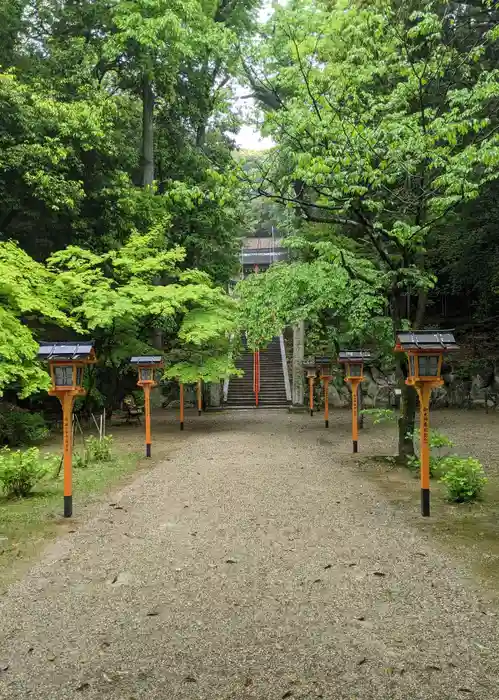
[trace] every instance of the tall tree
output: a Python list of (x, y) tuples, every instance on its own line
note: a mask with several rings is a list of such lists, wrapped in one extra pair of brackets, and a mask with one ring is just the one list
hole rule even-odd
[[(497, 177), (499, 166), (499, 137), (496, 116), (499, 87), (498, 72), (484, 60), (493, 49), (498, 33), (495, 28), (479, 35), (471, 45), (459, 40), (461, 16), (454, 3), (444, 0), (401, 2), (382, 0), (368, 3), (340, 0), (333, 5), (321, 0), (300, 0), (277, 10), (257, 51), (259, 63), (248, 66), (251, 81), (272, 109), (267, 111), (265, 128), (278, 144), (259, 182), (260, 193), (295, 208), (308, 221), (330, 226), (340, 261), (344, 241), (353, 241), (358, 252), (377, 266), (395, 329), (407, 323), (418, 328), (424, 321), (428, 291), (434, 284), (434, 277), (428, 269), (426, 249), (429, 236), (462, 202), (475, 199), (484, 185)], [(399, 425), (399, 448), (402, 456), (413, 452), (412, 440), (407, 438), (414, 425), (415, 392), (402, 384), (404, 395), (404, 412)], [(416, 294), (417, 303), (407, 310), (406, 294), (409, 289)], [(398, 370), (402, 381), (406, 368), (401, 359)], [(360, 278), (363, 272), (352, 266), (349, 273)], [(479, 6), (487, 13), (487, 2)]]

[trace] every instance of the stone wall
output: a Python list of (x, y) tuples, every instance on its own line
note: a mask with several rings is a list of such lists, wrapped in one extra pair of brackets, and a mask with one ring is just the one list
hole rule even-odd
[[(394, 400), (394, 389), (397, 387), (394, 373), (386, 374), (374, 367), (364, 367), (364, 381), (362, 384), (363, 404), (364, 408), (379, 407), (385, 407), (393, 404)], [(329, 402), (331, 406), (338, 407), (345, 407), (351, 405), (351, 397), (350, 386), (343, 380), (343, 375), (337, 375), (329, 386)]]
[[(463, 379), (459, 370), (454, 371), (450, 368), (443, 368), (446, 370), (442, 375), (444, 382), (443, 386), (433, 391), (432, 396), (432, 406), (437, 407), (474, 408), (487, 408), (494, 409), (499, 408), (499, 376), (492, 368), (492, 372), (488, 366), (484, 366), (483, 370), (477, 372), (470, 378)], [(381, 408), (394, 405), (395, 401), (395, 395), (394, 391), (397, 386), (394, 372), (385, 374), (375, 367), (364, 367), (365, 380), (362, 384), (363, 400), (365, 408), (377, 407)], [(338, 375), (329, 387), (329, 402), (332, 407), (345, 407), (351, 405), (350, 388)]]

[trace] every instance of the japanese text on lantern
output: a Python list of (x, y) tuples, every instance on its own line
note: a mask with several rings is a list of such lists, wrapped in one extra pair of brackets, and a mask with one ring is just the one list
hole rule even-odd
[(429, 411), (428, 407), (424, 407), (423, 412), (423, 438), (424, 442), (428, 442), (429, 434)]
[(63, 421), (64, 419), (64, 425), (63, 446), (66, 453), (70, 452), (71, 447), (71, 423), (69, 415), (65, 415)]

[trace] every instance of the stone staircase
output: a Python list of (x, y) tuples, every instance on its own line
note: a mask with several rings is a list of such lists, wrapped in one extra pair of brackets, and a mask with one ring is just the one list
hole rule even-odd
[[(279, 338), (274, 338), (266, 349), (260, 350), (260, 379), (259, 408), (283, 408), (288, 406), (287, 400)], [(253, 390), (253, 353), (246, 351), (236, 362), (236, 367), (244, 370), (245, 374), (242, 378), (234, 378), (230, 379), (226, 408), (255, 408), (255, 396)]]

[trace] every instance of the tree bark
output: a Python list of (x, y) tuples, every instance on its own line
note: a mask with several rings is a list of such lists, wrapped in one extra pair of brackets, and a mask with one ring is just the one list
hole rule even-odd
[[(400, 462), (405, 463), (407, 459), (415, 454), (413, 438), (415, 423), (415, 415), (417, 404), (417, 395), (415, 389), (405, 383), (407, 372), (406, 359), (404, 353), (396, 353), (396, 377), (402, 393), (401, 398), (401, 411), (398, 423), (398, 458)], [(401, 296), (398, 291), (392, 294), (390, 301), (390, 308), (394, 331), (399, 330), (401, 325), (401, 319), (404, 315), (404, 311), (402, 307), (403, 301)], [(420, 323), (422, 320), (422, 314), (420, 309), (421, 316)]]
[(154, 96), (151, 78), (145, 72), (142, 81), (142, 103), (143, 109), (142, 132), (142, 181), (143, 187), (152, 187), (154, 180)]
[(364, 406), (364, 399), (363, 401), (364, 395), (362, 389), (362, 384), (360, 381), (357, 386), (357, 396), (358, 398), (357, 402), (358, 408), (358, 414), (357, 421), (358, 429), (364, 429), (364, 416), (362, 413)]
[[(149, 74), (145, 71), (142, 78), (142, 106), (143, 110), (142, 127), (142, 155), (141, 159), (142, 167), (142, 184), (144, 188), (152, 188), (154, 183), (155, 174), (154, 161), (154, 111), (155, 101), (152, 80)], [(153, 333), (152, 343), (154, 347), (161, 351), (163, 350), (163, 331), (159, 328), (154, 328)], [(155, 284), (160, 285), (161, 281), (160, 276), (155, 280)]]
[(304, 320), (293, 326), (293, 350), (292, 373), (292, 400), (293, 406), (304, 406), (304, 382), (303, 369), (304, 353), (305, 335)]
[(408, 458), (415, 454), (414, 447), (413, 435), (415, 427), (415, 415), (417, 404), (417, 395), (414, 388), (403, 383), (401, 386), (402, 392), (402, 396), (401, 413), (398, 422), (399, 433), (398, 446), (398, 458), (402, 463), (406, 463)]

